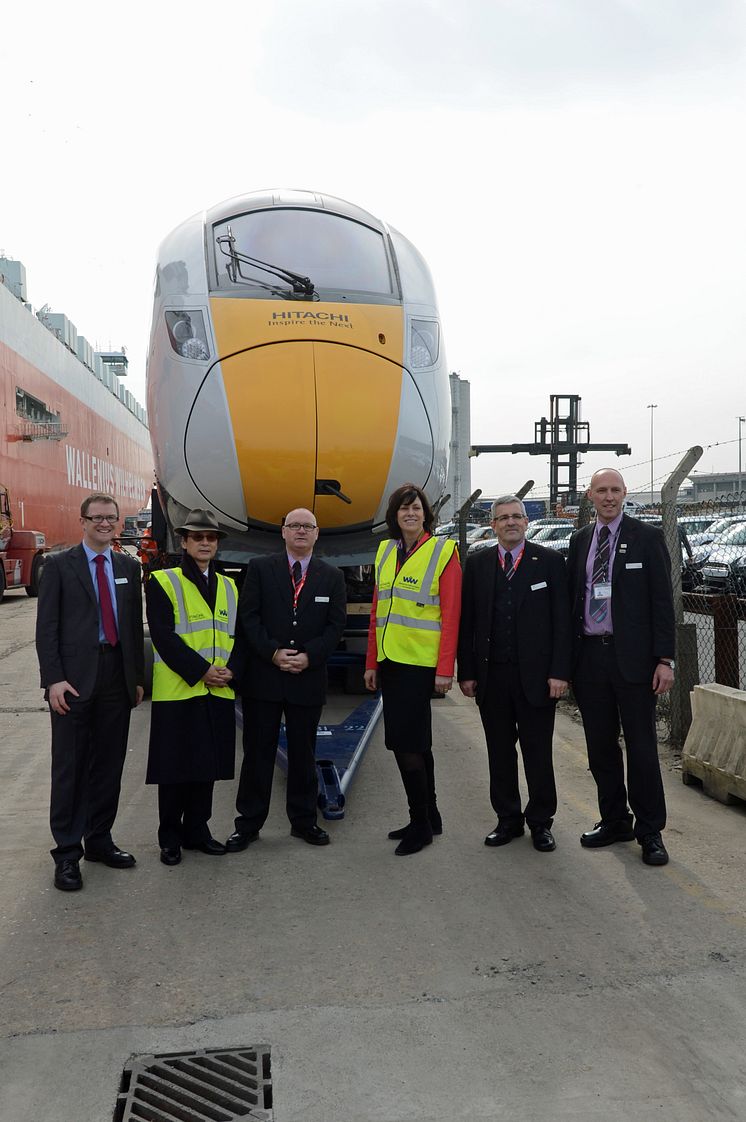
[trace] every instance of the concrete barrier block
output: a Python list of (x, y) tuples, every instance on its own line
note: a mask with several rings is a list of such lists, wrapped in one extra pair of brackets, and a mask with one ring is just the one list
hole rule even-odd
[(696, 685), (691, 695), (692, 707), (692, 722), (682, 753), (682, 779), (685, 784), (699, 783), (708, 795), (724, 803), (746, 801), (746, 691), (718, 684)]

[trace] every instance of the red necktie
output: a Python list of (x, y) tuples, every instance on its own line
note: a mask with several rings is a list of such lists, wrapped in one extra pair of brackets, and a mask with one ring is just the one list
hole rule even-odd
[(118, 642), (118, 635), (115, 615), (112, 603), (109, 583), (104, 569), (105, 557), (100, 554), (95, 557), (96, 571), (102, 626), (106, 641), (112, 646), (116, 646)]

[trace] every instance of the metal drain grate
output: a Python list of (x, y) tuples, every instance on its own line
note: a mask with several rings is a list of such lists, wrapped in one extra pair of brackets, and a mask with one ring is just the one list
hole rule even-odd
[(247, 1122), (272, 1122), (272, 1091), (269, 1046), (251, 1048), (211, 1049), (137, 1057), (125, 1066), (112, 1122), (233, 1122), (238, 1119)]

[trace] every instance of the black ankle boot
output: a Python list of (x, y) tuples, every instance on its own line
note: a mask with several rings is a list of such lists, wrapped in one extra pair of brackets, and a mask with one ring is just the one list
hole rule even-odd
[(395, 855), (408, 855), (418, 852), (423, 848), (432, 843), (433, 835), (429, 822), (412, 822), (409, 826), (395, 851)]

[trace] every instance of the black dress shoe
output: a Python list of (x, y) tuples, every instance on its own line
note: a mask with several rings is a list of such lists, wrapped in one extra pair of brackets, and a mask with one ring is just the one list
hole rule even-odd
[(556, 842), (549, 828), (547, 827), (532, 827), (531, 832), (532, 842), (535, 849), (542, 852), (548, 852), (556, 849)]
[(244, 850), (259, 837), (259, 831), (247, 832), (236, 831), (230, 835), (225, 844), (227, 853), (240, 852)]
[(160, 851), (160, 860), (164, 865), (173, 866), (177, 865), (181, 862), (182, 858), (181, 848), (178, 846), (173, 847), (162, 847)]
[(307, 827), (297, 827), (293, 826), (291, 829), (291, 836), (301, 839), (310, 844), (318, 846), (324, 846), (330, 844), (330, 837), (328, 833), (317, 825)]
[(642, 849), (642, 859), (644, 863), (653, 866), (661, 866), (667, 864), (669, 860), (669, 856), (664, 844), (660, 833), (651, 833), (642, 838), (639, 843)]
[(54, 878), (54, 886), (63, 891), (74, 891), (82, 889), (83, 883), (78, 860), (66, 859), (56, 864)]
[(114, 848), (104, 851), (86, 850), (85, 857), (86, 861), (101, 862), (112, 868), (132, 868), (136, 863), (135, 857), (131, 854), (114, 847)]
[[(432, 834), (440, 836), (443, 832), (443, 826), (441, 816), (437, 808), (431, 809), (428, 813)], [(392, 840), (399, 840), (403, 838), (412, 824), (411, 821), (407, 825), (397, 829), (388, 832), (388, 838)]]
[(222, 843), (211, 837), (206, 840), (206, 841), (190, 845), (183, 843), (183, 849), (199, 851), (208, 855), (224, 855), (227, 851), (226, 846)]
[(490, 847), (501, 846), (507, 844), (515, 838), (525, 835), (523, 825), (518, 825), (512, 826), (506, 825), (502, 825), (498, 822), (494, 830), (485, 837), (484, 844)]
[(604, 823), (603, 821), (597, 824), (593, 829), (582, 834), (580, 840), (582, 846), (588, 848), (597, 848), (620, 842), (626, 842), (634, 840), (634, 833), (629, 822), (625, 820), (621, 822)]
[(428, 820), (426, 823), (411, 823), (399, 844), (395, 850), (395, 855), (409, 855), (420, 851), (426, 846), (431, 844), (433, 839), (433, 833)]

